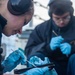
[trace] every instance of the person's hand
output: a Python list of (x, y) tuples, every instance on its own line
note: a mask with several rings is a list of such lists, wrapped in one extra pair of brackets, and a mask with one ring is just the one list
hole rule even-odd
[[(48, 67), (44, 67), (42, 68), (34, 68), (30, 70), (29, 70), (26, 72), (22, 74), (31, 75), (42, 75), (47, 71), (50, 69)], [(50, 62), (48, 58), (46, 56), (44, 60), (42, 60), (38, 57), (36, 56), (34, 56), (30, 58), (29, 62), (31, 63), (33, 63), (29, 65), (32, 66), (32, 64), (37, 65), (35, 66), (40, 65), (51, 63)]]
[[(30, 58), (29, 62), (31, 62), (33, 64), (37, 65), (41, 65), (45, 64), (50, 63), (49, 59), (46, 57), (45, 56), (44, 60), (42, 60), (38, 57), (36, 56), (34, 56)], [(30, 65), (31, 65), (31, 64), (30, 63)]]
[(6, 59), (6, 60), (3, 61), (2, 64), (4, 68), (4, 73), (8, 71), (9, 72), (13, 69), (19, 64), (21, 63), (22, 65), (25, 64), (26, 60), (25, 56), (23, 51), (19, 48), (19, 49), (11, 53)]
[(48, 67), (44, 67), (42, 68), (34, 68), (30, 70), (29, 70), (21, 75), (25, 75), (23, 74), (27, 75), (44, 75), (45, 72), (50, 70), (49, 69)]
[(60, 47), (61, 42), (62, 43), (64, 39), (60, 36), (56, 37), (55, 37), (51, 39), (50, 46), (51, 50), (55, 50), (56, 48)]
[(60, 43), (60, 48), (62, 53), (68, 55), (71, 53), (71, 45), (68, 43), (62, 43), (61, 45)]

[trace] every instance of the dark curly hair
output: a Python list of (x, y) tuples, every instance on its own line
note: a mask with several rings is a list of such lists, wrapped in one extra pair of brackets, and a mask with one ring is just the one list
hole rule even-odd
[(52, 14), (53, 13), (60, 16), (61, 15), (62, 15), (67, 12), (70, 12), (70, 15), (73, 15), (74, 10), (72, 6), (72, 2), (71, 1), (63, 0), (58, 0), (54, 1), (50, 6), (49, 13), (50, 17)]

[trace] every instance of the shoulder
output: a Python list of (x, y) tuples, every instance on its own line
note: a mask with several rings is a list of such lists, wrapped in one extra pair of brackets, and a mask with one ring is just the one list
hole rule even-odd
[(50, 22), (51, 20), (50, 19), (36, 26), (35, 29), (40, 30), (44, 30), (50, 28), (51, 24)]

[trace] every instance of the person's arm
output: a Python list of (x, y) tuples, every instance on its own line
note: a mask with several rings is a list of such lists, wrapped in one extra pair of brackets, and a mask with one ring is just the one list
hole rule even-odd
[[(38, 30), (38, 27), (35, 28), (35, 29), (31, 34), (26, 47), (25, 52), (29, 62), (30, 62), (30, 63), (29, 63), (28, 62), (28, 67), (33, 66), (31, 65), (34, 64), (34, 65), (38, 66), (36, 65), (41, 65), (49, 63), (50, 62), (46, 60), (48, 59), (45, 59), (44, 50), (46, 49), (44, 48), (46, 43), (45, 43), (44, 39), (45, 35), (43, 38), (44, 31), (43, 33)], [(43, 67), (45, 68), (34, 68), (30, 70), (29, 70), (23, 74), (32, 75), (36, 75), (34, 74), (39, 75), (41, 74), (42, 75), (47, 71), (50, 69), (47, 67)], [(31, 62), (32, 63), (32, 64), (31, 63), (30, 65)]]
[(27, 43), (27, 45), (25, 49), (25, 53), (28, 59), (31, 57), (37, 55), (35, 56), (39, 56), (43, 57), (44, 56), (44, 52), (42, 51), (46, 50), (44, 48), (46, 43), (45, 42), (44, 38), (45, 38), (44, 34), (45, 34), (43, 29), (42, 31), (40, 26), (40, 29), (38, 25), (33, 31), (31, 34)]

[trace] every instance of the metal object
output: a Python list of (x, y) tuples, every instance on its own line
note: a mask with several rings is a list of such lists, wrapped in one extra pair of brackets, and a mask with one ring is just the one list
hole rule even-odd
[(53, 29), (52, 31), (57, 37), (58, 35)]
[(37, 68), (37, 66), (27, 60), (27, 62), (33, 66), (33, 67)]
[(27, 71), (28, 70), (38, 67), (37, 68), (47, 67), (52, 68), (56, 65), (53, 63), (48, 63), (50, 64), (39, 65), (35, 67), (31, 67), (20, 69), (16, 69), (14, 70), (14, 74), (21, 74)]

